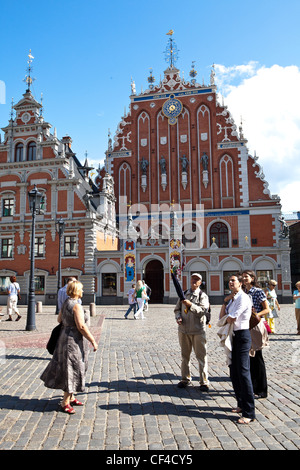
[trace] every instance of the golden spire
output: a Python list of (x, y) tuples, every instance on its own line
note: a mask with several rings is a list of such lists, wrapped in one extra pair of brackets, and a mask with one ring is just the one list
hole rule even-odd
[(31, 53), (31, 48), (28, 55), (28, 59), (27, 61), (28, 65), (27, 70), (28, 75), (26, 75), (24, 80), (27, 84), (27, 88), (26, 92), (30, 92), (30, 87), (35, 79), (31, 77), (32, 67), (31, 65), (34, 58), (32, 54)]

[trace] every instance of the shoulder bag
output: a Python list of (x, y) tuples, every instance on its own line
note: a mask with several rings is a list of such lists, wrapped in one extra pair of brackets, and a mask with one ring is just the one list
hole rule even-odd
[(59, 323), (52, 331), (46, 347), (46, 348), (51, 355), (53, 355), (57, 342), (59, 338), (62, 326), (62, 323)]

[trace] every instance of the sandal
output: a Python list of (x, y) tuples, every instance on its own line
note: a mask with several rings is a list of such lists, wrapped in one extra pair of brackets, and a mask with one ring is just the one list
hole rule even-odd
[(74, 400), (70, 401), (70, 405), (75, 406), (83, 406), (83, 403), (78, 400), (75, 398)]
[(247, 425), (254, 421), (254, 417), (253, 419), (244, 417), (240, 418), (239, 418), (237, 422), (239, 424)]
[(243, 410), (239, 407), (235, 407), (237, 408), (234, 408), (230, 411), (233, 413), (241, 413), (242, 411)]
[(75, 412), (75, 410), (69, 405), (71, 404), (68, 404), (64, 406), (62, 405), (61, 404), (62, 411), (68, 414), (74, 414)]

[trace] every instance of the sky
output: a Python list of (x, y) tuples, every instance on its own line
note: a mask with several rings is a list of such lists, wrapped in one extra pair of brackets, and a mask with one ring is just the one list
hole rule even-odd
[(300, 42), (299, 30), (300, 0), (243, 0), (216, 0), (212, 1), (192, 0), (186, 3), (178, 0), (113, 0), (109, 1), (95, 0), (50, 0), (46, 2), (17, 0), (10, 2), (0, 0), (1, 27), (0, 32), (1, 53), (0, 58), (0, 127), (5, 127), (10, 117), (12, 97), (16, 104), (26, 91), (25, 78), (29, 49), (34, 56), (32, 94), (39, 102), (43, 94), (44, 119), (56, 129), (58, 139), (68, 134), (73, 140), (72, 149), (83, 164), (87, 152), (89, 163), (98, 168), (104, 161), (109, 128), (113, 137), (124, 113), (129, 109), (132, 78), (135, 82), (137, 93), (148, 88), (147, 78), (151, 68), (157, 83), (167, 67), (164, 54), (168, 40), (167, 31), (174, 29), (173, 38), (179, 50), (177, 66), (188, 80), (193, 60), (198, 73), (197, 82), (209, 84), (211, 68), (215, 63), (217, 91), (239, 127), (241, 121), (250, 155), (257, 155), (271, 193), (280, 195), (283, 212), (300, 211), (299, 192), (300, 168)]

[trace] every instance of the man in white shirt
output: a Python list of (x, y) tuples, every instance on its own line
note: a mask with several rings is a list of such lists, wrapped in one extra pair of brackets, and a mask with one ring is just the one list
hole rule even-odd
[[(128, 295), (129, 307), (127, 311), (124, 316), (124, 317), (126, 320), (128, 316), (132, 309), (133, 309), (133, 314), (135, 314), (137, 309), (137, 304), (135, 296), (135, 289), (136, 285), (134, 284), (132, 284), (132, 288), (128, 291)], [(134, 317), (135, 319), (135, 316)]]
[[(57, 299), (58, 312), (60, 312), (61, 309), (63, 304), (68, 297), (67, 293), (67, 289), (69, 282), (70, 282), (78, 280), (74, 277), (69, 277), (65, 286), (60, 289), (59, 288)], [(78, 299), (79, 304), (80, 303), (82, 302), (81, 299)]]

